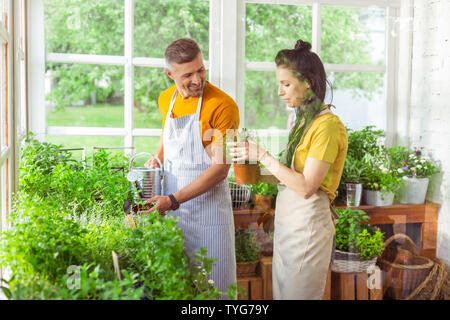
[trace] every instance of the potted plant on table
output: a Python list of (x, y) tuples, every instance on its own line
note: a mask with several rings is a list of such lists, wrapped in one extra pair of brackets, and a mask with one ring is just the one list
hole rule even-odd
[(248, 276), (256, 274), (256, 268), (259, 262), (260, 258), (261, 247), (260, 243), (256, 239), (256, 231), (248, 229), (243, 229), (239, 227), (235, 231), (235, 246), (236, 260), (237, 264), (236, 271), (238, 277), (243, 276)]
[[(233, 164), (236, 182), (238, 184), (254, 184), (258, 183), (259, 178), (260, 174), (260, 168), (257, 162), (253, 163), (248, 160), (244, 162), (238, 162)], [(248, 140), (256, 140), (256, 136), (255, 132), (246, 128), (241, 128), (233, 135), (231, 137), (227, 136), (227, 140), (238, 142), (248, 142)]]
[[(362, 192), (362, 185), (365, 173), (368, 165), (367, 156), (370, 155), (376, 158), (382, 153), (383, 149), (381, 141), (384, 136), (383, 130), (375, 130), (374, 126), (367, 126), (361, 130), (353, 130), (349, 128), (345, 128), (348, 134), (348, 149), (343, 171), (340, 186), (338, 192), (340, 201), (347, 201), (347, 206), (359, 206)], [(345, 199), (345, 195), (347, 195), (347, 199)]]
[(365, 160), (367, 164), (365, 171), (363, 180), (364, 182), (364, 186), (365, 200), (368, 205), (379, 206), (383, 206), (392, 205), (394, 200), (394, 196), (403, 183), (397, 171), (394, 167), (394, 165), (391, 152), (383, 148), (383, 150), (378, 156), (366, 155)]
[(364, 211), (356, 209), (347, 208), (336, 210), (339, 217), (336, 221), (335, 229), (336, 231), (336, 250), (333, 263), (331, 269), (336, 272), (353, 273), (366, 272), (369, 267), (375, 265), (377, 258), (384, 249), (383, 233), (377, 228), (368, 224), (369, 217)]
[(254, 209), (259, 210), (267, 210), (272, 208), (273, 201), (274, 197), (278, 192), (277, 186), (266, 182), (260, 182), (251, 186), (251, 191), (254, 196)]
[(420, 204), (424, 203), (429, 183), (429, 180), (432, 175), (439, 172), (434, 163), (430, 158), (423, 156), (421, 150), (411, 151), (407, 151), (406, 148), (400, 148), (402, 159), (399, 161), (397, 170), (404, 183), (402, 187), (399, 190), (399, 202), (403, 204)]

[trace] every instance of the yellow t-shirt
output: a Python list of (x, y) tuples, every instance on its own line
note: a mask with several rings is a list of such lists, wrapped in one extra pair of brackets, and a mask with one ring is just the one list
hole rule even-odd
[[(227, 129), (239, 129), (239, 110), (237, 105), (233, 99), (224, 92), (207, 81), (204, 89), (202, 105), (200, 115), (201, 135), (204, 148), (211, 143), (214, 145), (221, 145), (226, 142), (224, 136)], [(176, 118), (195, 113), (197, 109), (199, 97), (195, 97), (183, 99), (178, 93), (172, 111), (174, 118)], [(169, 110), (171, 100), (177, 86), (174, 85), (169, 88), (160, 94), (158, 101), (159, 108), (163, 118), (163, 122), (162, 127), (164, 128), (166, 117)], [(223, 139), (221, 143), (208, 133), (208, 129), (218, 129), (222, 135)]]
[(304, 136), (296, 150), (294, 157), (294, 167), (296, 171), (302, 173), (307, 159), (309, 157), (327, 162), (331, 164), (330, 168), (320, 186), (320, 189), (326, 193), (332, 202), (336, 197), (335, 193), (339, 185), (343, 170), (348, 147), (347, 133), (343, 124), (337, 116), (331, 113), (327, 113), (317, 117), (313, 122), (311, 126)]

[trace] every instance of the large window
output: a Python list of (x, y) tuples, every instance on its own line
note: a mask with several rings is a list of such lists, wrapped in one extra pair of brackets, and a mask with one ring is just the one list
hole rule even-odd
[(209, 55), (209, 0), (188, 0), (178, 1), (156, 0), (112, 0), (90, 1), (44, 0), (45, 44), (46, 59), (45, 68), (45, 102), (47, 134), (47, 141), (63, 144), (67, 147), (88, 147), (99, 146), (136, 145), (136, 152), (155, 151), (162, 124), (162, 119), (157, 104), (158, 95), (174, 83), (164, 73), (164, 50), (169, 43), (180, 37), (191, 37), (199, 43), (206, 61)]
[[(244, 8), (245, 24), (245, 61), (243, 65), (245, 77), (244, 112), (245, 126), (256, 129), (263, 129), (267, 137), (266, 146), (276, 153), (283, 149), (283, 143), (288, 133), (288, 124), (293, 114), (280, 99), (277, 94), (278, 85), (275, 78), (275, 55), (280, 49), (292, 49), (299, 38), (312, 43), (312, 50), (320, 56), (325, 66), (328, 83), (325, 103), (331, 103), (337, 107), (333, 110), (349, 128), (358, 129), (368, 125), (374, 125), (382, 129), (387, 129), (387, 109), (392, 108), (387, 97), (393, 94), (393, 89), (386, 86), (388, 58), (393, 57), (386, 54), (395, 49), (385, 47), (389, 36), (386, 31), (388, 6), (377, 6), (381, 2), (361, 1), (333, 1), (333, 7), (330, 1), (291, 1), (247, 0)], [(392, 59), (388, 62), (394, 72), (395, 64)], [(281, 142), (274, 143), (273, 139)]]
[(37, 0), (32, 3), (42, 3), (45, 50), (42, 80), (45, 85), (45, 95), (42, 99), (32, 96), (33, 110), (40, 109), (46, 118), (33, 124), (35, 131), (43, 132), (48, 141), (61, 143), (68, 147), (84, 146), (89, 148), (98, 144), (130, 146), (135, 144), (137, 152), (154, 152), (161, 132), (162, 119), (157, 104), (159, 94), (174, 83), (165, 75), (163, 54), (167, 45), (176, 38), (187, 37), (195, 39), (202, 49), (211, 82), (224, 90), (234, 98), (240, 107), (241, 125), (259, 130), (260, 135), (268, 137), (266, 144), (273, 152), (281, 151), (281, 145), (288, 135), (287, 125), (292, 111), (287, 108), (277, 94), (274, 58), (279, 49), (292, 48), (298, 39), (309, 41), (324, 63), (329, 83), (326, 102), (336, 105), (334, 112), (340, 116), (346, 126), (357, 130), (371, 124), (392, 133), (396, 67), (395, 40), (391, 35), (393, 23), (398, 15), (400, 1), (370, 0), (197, 0), (106, 0), (92, 1), (70, 0)]

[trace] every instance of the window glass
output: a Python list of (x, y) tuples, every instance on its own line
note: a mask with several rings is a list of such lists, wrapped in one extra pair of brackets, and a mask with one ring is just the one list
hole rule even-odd
[(88, 54), (111, 55), (124, 55), (124, 0), (98, 0), (94, 1), (74, 0), (44, 0), (45, 40), (46, 52)]
[(204, 59), (208, 61), (209, 53), (209, 0), (154, 0), (150, 1), (146, 0), (135, 0), (134, 21), (134, 55), (141, 57), (163, 58), (165, 49), (170, 43), (179, 38), (191, 38), (199, 44)]
[(246, 40), (245, 49), (247, 61), (266, 61), (273, 62), (277, 52), (282, 49), (290, 48), (294, 47), (298, 39), (300, 39), (311, 42), (312, 30), (312, 6), (258, 4), (248, 3), (246, 6), (246, 15), (245, 19), (246, 25)]
[(123, 80), (124, 68), (120, 66), (104, 66), (100, 65), (47, 63), (46, 68), (45, 91), (46, 89), (46, 118), (48, 126), (81, 126), (104, 127), (124, 127), (124, 118), (123, 103), (124, 98), (123, 87)]
[[(336, 109), (332, 108), (332, 111), (337, 114), (345, 125), (355, 130), (360, 130), (369, 125), (375, 125), (377, 128), (385, 130), (386, 104), (384, 89), (384, 73), (366, 72), (331, 72), (327, 74), (328, 81), (331, 83), (333, 89), (332, 94), (332, 104), (336, 106)], [(327, 90), (326, 102), (331, 102), (331, 93)]]
[(321, 57), (324, 63), (343, 64), (372, 64), (383, 65), (385, 62), (385, 9), (381, 8), (350, 8), (328, 7), (322, 7), (322, 27), (321, 50)]
[(141, 153), (145, 152), (155, 154), (157, 149), (160, 137), (134, 137), (134, 146), (136, 146), (136, 155), (138, 155), (135, 160), (135, 165), (138, 166), (143, 166), (146, 161), (151, 157), (147, 154), (143, 154), (139, 155)]
[(278, 83), (276, 79), (275, 71), (246, 71), (245, 120), (245, 125), (247, 128), (258, 129), (267, 129), (272, 128), (287, 129), (287, 123), (289, 115), (289, 110), (288, 108), (278, 95)]
[(162, 117), (158, 105), (158, 98), (161, 92), (173, 85), (173, 81), (166, 75), (163, 68), (135, 67), (135, 72), (134, 93), (135, 97), (134, 110), (134, 128), (162, 128)]

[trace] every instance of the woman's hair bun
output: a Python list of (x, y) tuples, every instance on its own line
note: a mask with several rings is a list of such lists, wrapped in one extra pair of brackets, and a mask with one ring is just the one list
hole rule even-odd
[(311, 48), (312, 47), (311, 44), (300, 39), (301, 40), (298, 40), (295, 46), (295, 50), (302, 51), (309, 51)]

